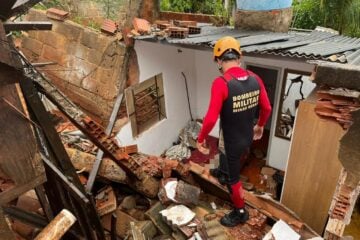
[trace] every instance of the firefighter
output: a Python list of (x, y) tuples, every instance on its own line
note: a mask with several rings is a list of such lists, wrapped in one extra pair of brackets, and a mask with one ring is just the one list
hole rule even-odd
[[(253, 141), (262, 138), (264, 126), (270, 116), (271, 110), (271, 106), (262, 80), (255, 74), (240, 67), (241, 54), (240, 43), (232, 37), (227, 36), (218, 40), (214, 46), (213, 57), (222, 75), (216, 78), (212, 83), (210, 104), (197, 140), (197, 147), (199, 151), (205, 154), (209, 152), (206, 143), (206, 139), (220, 115), (220, 126), (221, 130), (220, 139), (223, 139), (224, 148), (220, 158), (220, 168), (210, 170), (210, 174), (218, 178), (227, 185), (234, 208), (232, 211), (221, 218), (220, 223), (227, 227), (233, 227), (248, 220), (249, 214), (245, 207), (243, 191), (242, 185), (240, 181), (240, 172), (242, 165), (240, 158), (244, 151), (249, 148)], [(255, 123), (257, 112), (259, 113), (257, 122)]]

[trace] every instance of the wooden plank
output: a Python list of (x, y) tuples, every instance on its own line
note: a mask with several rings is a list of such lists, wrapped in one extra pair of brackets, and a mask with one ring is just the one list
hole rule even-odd
[(50, 22), (27, 22), (23, 21), (25, 22), (6, 22), (3, 24), (5, 29), (5, 31), (9, 32), (10, 31), (20, 31), (39, 30), (51, 30), (52, 28), (52, 23)]
[(341, 169), (341, 165), (338, 157), (339, 141), (344, 132), (340, 125), (334, 122), (321, 119), (314, 112), (315, 102), (304, 101), (300, 103), (295, 124), (295, 128), (285, 177), (284, 186), (281, 202), (298, 214), (300, 218), (308, 224), (320, 234), (323, 232), (328, 216), (328, 212), (340, 173)]
[(20, 76), (19, 72), (8, 66), (0, 64), (0, 123), (2, 127), (0, 129), (0, 177), (6, 179), (10, 179), (14, 182), (15, 187), (4, 192), (0, 193), (0, 205), (15, 198), (21, 194), (41, 184), (45, 181), (43, 165), (39, 157), (37, 144), (32, 126), (23, 116), (28, 116), (26, 107), (23, 103), (22, 98), (18, 91), (13, 79)]
[[(85, 190), (79, 179), (73, 166), (67, 154), (59, 136), (54, 127), (49, 116), (44, 107), (31, 79), (27, 78), (20, 80), (20, 85), (23, 92), (31, 113), (33, 113), (34, 117), (42, 128), (43, 133), (49, 148), (48, 151), (53, 155), (49, 160), (53, 160), (53, 164), (62, 171), (63, 175), (67, 177), (71, 182), (81, 193), (85, 195)], [(70, 198), (70, 201), (74, 207), (72, 210), (78, 210), (78, 213), (74, 212), (78, 217), (79, 223), (84, 219), (88, 225), (80, 224), (86, 234), (88, 229), (90, 233), (86, 235), (88, 239), (95, 239), (91, 236), (93, 232), (89, 230), (95, 230), (99, 238), (103, 239), (105, 238), (102, 226), (94, 205), (91, 201), (90, 203), (85, 205), (82, 203), (77, 202)]]
[(24, 193), (42, 184), (46, 181), (46, 177), (45, 174), (42, 174), (42, 175), (35, 177), (31, 180), (25, 184), (21, 184), (4, 192), (3, 191), (0, 195), (0, 206), (5, 204), (15, 199)]

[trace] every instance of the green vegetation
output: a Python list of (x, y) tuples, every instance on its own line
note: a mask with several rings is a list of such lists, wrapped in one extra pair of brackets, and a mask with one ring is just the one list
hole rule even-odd
[(235, 5), (235, 0), (229, 0), (229, 5), (227, 9), (224, 5), (223, 0), (160, 0), (160, 11), (169, 11), (189, 13), (198, 13), (215, 15), (223, 19), (223, 22), (228, 24), (231, 20), (230, 19), (232, 10)]
[(298, 28), (309, 29), (313, 29), (317, 26), (329, 27), (338, 31), (342, 34), (355, 37), (360, 37), (360, 0), (304, 0), (300, 1), (298, 0), (294, 0), (293, 6), (294, 8), (294, 16), (293, 23), (292, 27)]

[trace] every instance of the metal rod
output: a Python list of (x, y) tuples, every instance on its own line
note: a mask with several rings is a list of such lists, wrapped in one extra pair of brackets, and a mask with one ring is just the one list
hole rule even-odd
[(183, 76), (185, 81), (186, 91), (187, 95), (188, 105), (190, 116), (192, 121), (194, 120), (192, 115), (190, 101), (188, 88), (187, 79), (184, 73), (182, 71), (181, 73)]

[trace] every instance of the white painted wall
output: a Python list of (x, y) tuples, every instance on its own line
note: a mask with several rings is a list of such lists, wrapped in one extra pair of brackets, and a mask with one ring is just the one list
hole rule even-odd
[(140, 151), (148, 154), (159, 155), (171, 146), (173, 142), (177, 140), (179, 132), (186, 124), (190, 119), (186, 94), (186, 89), (184, 79), (180, 72), (184, 72), (188, 80), (188, 85), (190, 92), (191, 105), (195, 107), (196, 99), (196, 80), (194, 68), (195, 64), (195, 55), (193, 50), (187, 49), (180, 49), (173, 46), (141, 41), (136, 41), (135, 45), (135, 49), (137, 53), (140, 70), (140, 82), (148, 79), (162, 72), (163, 76), (165, 99), (165, 103), (167, 118), (158, 123), (135, 138), (133, 138), (130, 123), (123, 127), (117, 136), (121, 144), (127, 145), (137, 143)]
[(280, 82), (277, 86), (273, 108), (273, 112), (271, 122), (271, 127), (267, 157), (267, 164), (272, 167), (282, 170), (286, 170), (287, 163), (290, 147), (290, 141), (275, 136), (275, 130), (277, 118), (277, 111), (281, 95), (280, 92), (282, 84), (283, 76), (285, 68), (308, 72), (312, 72), (314, 66), (312, 65), (298, 61), (291, 61), (277, 60), (269, 58), (265, 58), (245, 57), (244, 60), (247, 64), (251, 64), (271, 66), (281, 69), (278, 81)]
[[(196, 108), (197, 118), (203, 119), (205, 116), (209, 105), (211, 92), (211, 86), (213, 81), (216, 77), (220, 75), (220, 72), (218, 71), (216, 63), (212, 60), (212, 51), (201, 51), (195, 50), (195, 67), (197, 87), (196, 92)], [(219, 136), (219, 120), (209, 135), (217, 137)]]
[[(291, 113), (292, 116), (295, 116), (296, 110), (294, 102), (297, 99), (301, 99), (300, 88), (300, 83), (293, 83), (290, 90), (288, 96), (283, 102), (283, 106), (282, 108), (283, 112), (286, 112), (288, 108), (289, 109)], [(309, 95), (314, 88), (317, 85), (309, 80), (309, 76), (303, 76), (302, 79), (303, 81), (302, 92), (305, 98)], [(289, 73), (287, 77), (287, 80), (285, 89), (284, 94), (288, 90), (291, 83), (290, 79), (293, 79), (302, 74), (293, 74)]]
[[(182, 70), (187, 75), (193, 117), (202, 119), (205, 115), (209, 104), (211, 86), (213, 79), (220, 75), (215, 64), (212, 59), (212, 51), (207, 51), (195, 50), (175, 47), (177, 46), (141, 41), (136, 41), (135, 50), (137, 51), (140, 69), (140, 82), (160, 73), (163, 73), (167, 118), (157, 124), (134, 139), (132, 136), (130, 122), (123, 128), (118, 135), (120, 142), (125, 145), (136, 143), (141, 152), (158, 155), (171, 146), (173, 142), (177, 140), (179, 131), (183, 128), (190, 119), (187, 102), (185, 86), (184, 80), (181, 74)], [(282, 85), (283, 74), (285, 68), (310, 72), (314, 69), (312, 65), (300, 61), (278, 60), (270, 58), (244, 57), (241, 65), (250, 64), (261, 66), (271, 66), (280, 70), (273, 109), (269, 145), (267, 156), (267, 164), (272, 167), (283, 170), (286, 169), (287, 162), (290, 145), (290, 141), (280, 138), (274, 136), (277, 117), (277, 111), (280, 98), (280, 89)], [(218, 123), (211, 133), (214, 136), (218, 136)]]

